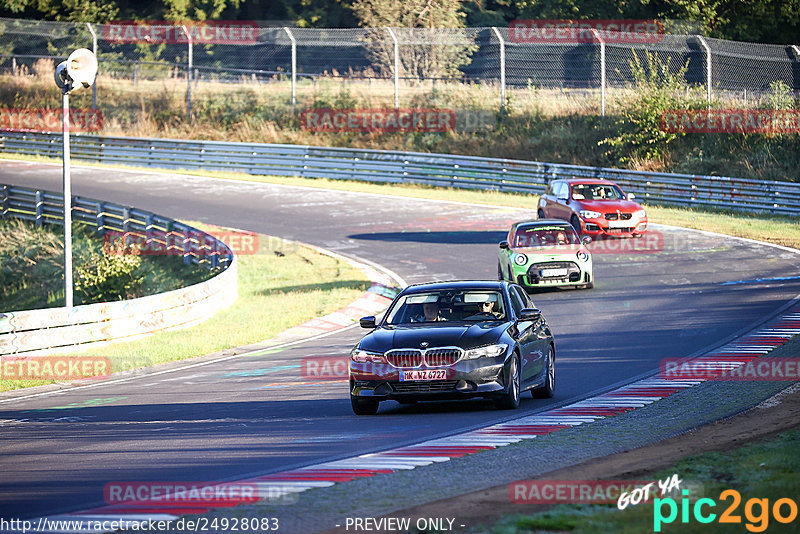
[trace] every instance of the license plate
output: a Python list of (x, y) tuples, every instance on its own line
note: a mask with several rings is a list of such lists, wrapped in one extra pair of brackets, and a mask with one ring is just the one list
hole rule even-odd
[(568, 275), (568, 269), (564, 268), (560, 268), (558, 269), (541, 269), (541, 277), (563, 277)]
[(416, 370), (400, 371), (400, 381), (434, 380), (446, 380), (446, 370), (442, 369), (443, 370)]
[(615, 229), (620, 228), (626, 228), (630, 227), (630, 221), (609, 221), (608, 223), (608, 227), (611, 228)]

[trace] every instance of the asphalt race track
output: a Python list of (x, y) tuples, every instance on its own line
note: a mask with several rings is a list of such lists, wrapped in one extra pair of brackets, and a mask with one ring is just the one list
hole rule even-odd
[[(63, 392), (0, 402), (0, 517), (27, 518), (82, 509), (103, 503), (103, 485), (113, 481), (219, 481), (272, 472), (420, 441), (534, 412), (601, 391), (657, 368), (661, 358), (689, 356), (769, 317), (800, 293), (800, 279), (767, 280), (800, 275), (800, 256), (774, 247), (689, 231), (658, 228), (663, 240), (648, 252), (595, 254), (596, 287), (590, 291), (554, 291), (532, 295), (556, 333), (558, 370), (556, 398), (537, 401), (526, 395), (518, 412), (497, 411), (485, 401), (426, 403), (413, 406), (385, 403), (376, 417), (357, 417), (351, 413), (346, 382), (301, 383), (300, 362), (308, 356), (345, 355), (363, 333), (357, 327), (269, 354), (241, 358)], [(367, 259), (393, 270), (410, 283), (461, 278), (496, 278), (497, 245), (511, 222), (536, 215), (530, 211), (175, 175), (74, 167), (73, 194), (134, 206), (173, 217), (244, 229), (314, 244), (349, 256)], [(61, 166), (0, 160), (0, 183), (60, 191)]]

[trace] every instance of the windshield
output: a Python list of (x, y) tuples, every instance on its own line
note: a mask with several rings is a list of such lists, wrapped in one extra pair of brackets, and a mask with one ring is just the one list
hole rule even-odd
[(471, 290), (467, 289), (416, 293), (402, 296), (396, 303), (389, 312), (385, 324), (392, 325), (414, 323), (431, 323), (461, 321), (473, 321), (504, 320), (506, 316), (501, 293), (497, 291), (485, 290)]
[(580, 239), (571, 227), (553, 226), (547, 227), (522, 227), (517, 230), (512, 241), (512, 247), (520, 248), (578, 244)]
[(613, 185), (599, 184), (578, 184), (572, 186), (572, 198), (575, 200), (618, 200), (623, 199), (623, 193), (619, 188)]

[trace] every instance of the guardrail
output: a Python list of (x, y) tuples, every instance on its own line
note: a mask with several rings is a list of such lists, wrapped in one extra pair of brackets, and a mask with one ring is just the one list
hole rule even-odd
[[(237, 298), (237, 260), (230, 248), (223, 242), (211, 235), (166, 217), (135, 208), (74, 196), (73, 201), (73, 221), (89, 225), (101, 233), (113, 231), (146, 241), (146, 246), (157, 246), (167, 254), (183, 255), (184, 261), (223, 271), (206, 281), (176, 290), (129, 300), (75, 306), (0, 313), (0, 357), (32, 356), (105, 342), (130, 339), (161, 330), (191, 326), (210, 318), (213, 314), (230, 306)], [(3, 219), (11, 217), (32, 221), (36, 224), (63, 224), (63, 194), (7, 185), (0, 185), (0, 208)]]
[[(274, 144), (263, 144), (73, 135), (71, 139), (72, 158), (83, 161), (157, 168), (239, 172), (257, 175), (282, 175), (399, 183), (416, 183), (455, 188), (486, 189), (536, 194), (543, 191), (548, 181), (559, 178), (578, 177), (606, 178), (614, 181), (646, 203), (719, 208), (747, 211), (763, 211), (793, 215), (800, 215), (800, 184), (795, 183), (712, 176), (660, 173), (515, 160), (454, 155)], [(0, 152), (61, 157), (61, 134), (0, 131)]]

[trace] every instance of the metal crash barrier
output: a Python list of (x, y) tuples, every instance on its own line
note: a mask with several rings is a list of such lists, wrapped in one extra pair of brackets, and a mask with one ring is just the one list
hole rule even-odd
[[(618, 169), (455, 155), (275, 144), (262, 144), (72, 135), (72, 158), (80, 161), (154, 168), (236, 172), (257, 175), (293, 176), (396, 183), (414, 183), (445, 187), (492, 190), (535, 194), (541, 193), (550, 180), (573, 177), (605, 178), (616, 182), (646, 203), (692, 207), (709, 207), (745, 211), (766, 211), (770, 213), (800, 215), (800, 184), (727, 177), (647, 172)], [(52, 133), (0, 132), (0, 152), (61, 158), (61, 135)]]
[[(167, 253), (181, 255), (185, 263), (194, 263), (220, 272), (206, 281), (171, 291), (129, 300), (74, 306), (0, 313), (0, 354), (2, 358), (31, 356), (85, 347), (95, 343), (126, 340), (163, 330), (192, 326), (229, 307), (237, 298), (237, 260), (230, 248), (216, 237), (169, 218), (134, 208), (75, 196), (73, 200), (73, 221), (88, 225), (100, 233), (112, 231), (146, 241), (146, 245), (158, 246)], [(63, 225), (63, 194), (0, 184), (0, 207), (3, 219), (16, 218), (31, 221), (38, 225), (47, 224)]]

